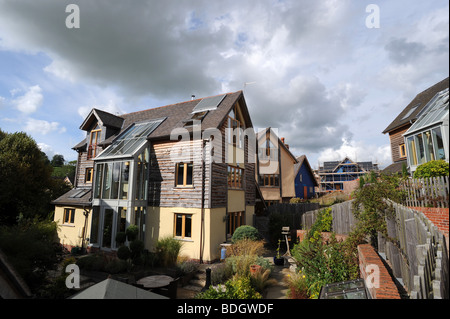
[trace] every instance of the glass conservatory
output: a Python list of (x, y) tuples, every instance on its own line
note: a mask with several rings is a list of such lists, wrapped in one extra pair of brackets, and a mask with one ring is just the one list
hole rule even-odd
[(407, 161), (411, 172), (414, 172), (419, 165), (434, 160), (444, 160), (449, 161), (449, 152), (448, 148), (449, 138), (449, 88), (437, 93), (429, 103), (424, 108), (419, 114), (416, 121), (407, 131), (404, 136), (407, 152)]
[(126, 228), (131, 224), (137, 225), (139, 229), (139, 239), (144, 240), (145, 232), (145, 217), (147, 205), (150, 150), (147, 138), (165, 119), (158, 119), (146, 122), (134, 124), (117, 137), (105, 150), (95, 157), (95, 165), (94, 170), (92, 223), (89, 241), (91, 246), (107, 249), (117, 249), (115, 239), (117, 232), (125, 232)]

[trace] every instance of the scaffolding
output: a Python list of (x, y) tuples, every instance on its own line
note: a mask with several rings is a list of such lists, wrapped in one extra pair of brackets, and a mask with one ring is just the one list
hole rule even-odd
[(323, 166), (319, 166), (318, 174), (320, 178), (320, 192), (330, 192), (335, 191), (344, 190), (344, 183), (347, 182), (356, 180), (362, 176), (367, 174), (371, 171), (378, 171), (378, 165), (371, 162), (353, 162), (350, 158), (346, 158), (342, 161), (336, 161), (324, 162)]

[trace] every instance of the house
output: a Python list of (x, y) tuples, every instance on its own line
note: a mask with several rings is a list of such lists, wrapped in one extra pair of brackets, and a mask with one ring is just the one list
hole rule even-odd
[(294, 164), (294, 169), (295, 181), (294, 179), (295, 187), (295, 191), (296, 195), (295, 197), (303, 199), (307, 199), (315, 197), (315, 188), (319, 186), (315, 177), (314, 171), (312, 169), (305, 155), (301, 156), (297, 158), (298, 163)]
[(74, 147), (78, 154), (77, 166), (74, 189), (55, 200), (55, 221), (58, 221), (60, 243), (68, 247), (82, 246), (92, 250), (116, 251), (117, 247), (115, 240), (116, 233), (125, 231), (129, 225), (137, 225), (139, 229), (139, 239), (144, 240), (145, 248), (152, 251), (159, 239), (169, 236), (184, 242), (181, 253), (192, 259), (207, 262), (220, 258), (220, 244), (229, 239), (238, 226), (251, 223), (255, 207), (255, 138), (252, 124), (243, 93), (239, 91), (121, 115), (114, 115), (94, 108), (79, 127), (86, 132), (86, 138)]
[(391, 148), (392, 164), (387, 167), (383, 170), (383, 173), (397, 173), (402, 172), (402, 167), (407, 165), (407, 157), (406, 144), (403, 136), (406, 132), (418, 118), (422, 114), (425, 107), (437, 93), (449, 87), (449, 77), (437, 83), (418, 94), (386, 128), (383, 132), (383, 134), (389, 134)]
[(370, 162), (355, 162), (347, 157), (340, 161), (332, 161), (324, 162), (323, 166), (320, 165), (318, 173), (320, 177), (320, 188), (321, 192), (340, 191), (347, 192), (351, 192), (354, 188), (355, 181), (361, 176), (368, 174), (371, 171), (378, 171), (378, 164)]
[(288, 202), (291, 198), (296, 197), (294, 179), (295, 179), (294, 164), (298, 163), (297, 158), (289, 151), (289, 145), (285, 144), (284, 138), (280, 139), (273, 128), (268, 128), (257, 133), (258, 142), (257, 146), (258, 150), (257, 173), (257, 179), (260, 190), (266, 204), (270, 206), (275, 203)]
[(435, 94), (435, 96), (425, 105), (414, 124), (404, 133), (406, 148), (408, 167), (410, 172), (414, 172), (419, 165), (434, 160), (444, 160), (449, 162), (449, 89), (447, 88)]

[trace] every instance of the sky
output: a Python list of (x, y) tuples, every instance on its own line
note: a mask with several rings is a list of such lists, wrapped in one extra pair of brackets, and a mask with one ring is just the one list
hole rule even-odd
[[(392, 163), (388, 136), (381, 133), (416, 95), (449, 75), (449, 2), (445, 0), (369, 0), (148, 0), (84, 0), (0, 0), (0, 129), (7, 132), (23, 131), (31, 135), (50, 159), (56, 154), (62, 154), (67, 161), (76, 160), (78, 154), (71, 148), (85, 137), (86, 133), (78, 128), (93, 107), (118, 115), (189, 100), (193, 94), (198, 98), (242, 90), (255, 128), (275, 127), (295, 156), (306, 155), (313, 169), (325, 161), (343, 160), (346, 156), (355, 161), (373, 161), (384, 167)], [(79, 10), (78, 20), (75, 11), (65, 9), (76, 3)]]

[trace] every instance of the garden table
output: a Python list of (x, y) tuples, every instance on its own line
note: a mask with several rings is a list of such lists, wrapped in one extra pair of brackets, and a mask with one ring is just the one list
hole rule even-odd
[(169, 285), (173, 280), (173, 278), (169, 276), (165, 275), (151, 275), (153, 276), (144, 277), (138, 280), (136, 284), (142, 285), (144, 288), (149, 289), (161, 288)]

